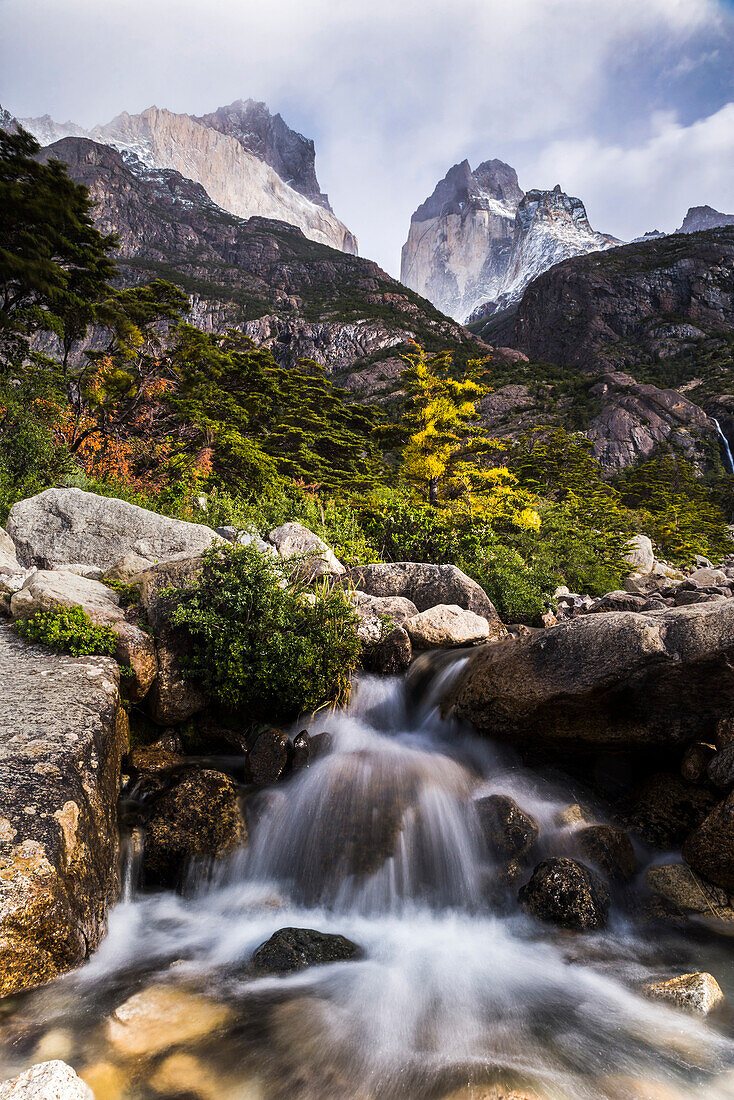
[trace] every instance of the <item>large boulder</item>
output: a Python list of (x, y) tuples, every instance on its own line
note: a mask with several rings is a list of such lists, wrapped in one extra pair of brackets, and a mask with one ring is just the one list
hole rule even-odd
[(629, 540), (624, 557), (625, 561), (629, 564), (631, 572), (638, 574), (649, 574), (652, 570), (655, 563), (655, 558), (651, 540), (646, 535), (636, 534)]
[(479, 584), (453, 565), (434, 565), (416, 562), (372, 564), (353, 568), (347, 577), (356, 588), (371, 595), (380, 597), (401, 596), (411, 600), (419, 611), (424, 611), (439, 604), (453, 604), (482, 616), (491, 621), (497, 618), (497, 613), (492, 603)]
[(396, 675), (405, 671), (410, 665), (412, 658), (412, 645), (410, 637), (404, 627), (398, 626), (373, 645), (366, 647), (362, 655), (362, 664), (366, 670), (384, 675)]
[(107, 909), (118, 895), (118, 858), (117, 806), (121, 758), (127, 742), (127, 719), (120, 702), (118, 666), (109, 657), (72, 658), (24, 642), (7, 627), (0, 627), (0, 727), (3, 733), (0, 755), (0, 878), (0, 996), (44, 983), (82, 962), (99, 943), (105, 929)]
[(602, 879), (583, 864), (575, 860), (563, 857), (546, 859), (536, 867), (528, 883), (520, 889), (518, 897), (523, 908), (540, 920), (575, 930), (595, 930), (605, 926), (609, 909), (609, 893)]
[(223, 541), (208, 527), (166, 517), (119, 499), (104, 497), (75, 488), (52, 488), (13, 505), (6, 526), (21, 563), (47, 569), (73, 562), (97, 566), (106, 570), (130, 551), (152, 560), (164, 560), (180, 555), (200, 554), (216, 541)]
[[(413, 646), (417, 649), (454, 648), (486, 641), (490, 638), (490, 625), (487, 619), (470, 611), (463, 609), (457, 605), (437, 605), (406, 620), (403, 627), (409, 635)], [(496, 632), (506, 633), (501, 623)]]
[(734, 790), (723, 800), (685, 840), (682, 850), (683, 856), (693, 870), (714, 884), (734, 894)]
[(282, 559), (299, 559), (295, 571), (300, 579), (309, 582), (323, 576), (339, 576), (344, 574), (346, 570), (330, 548), (322, 539), (300, 523), (289, 522), (271, 531), (269, 535), (269, 541), (276, 549)]
[(349, 596), (358, 611), (368, 612), (382, 619), (389, 619), (397, 626), (403, 626), (406, 620), (418, 614), (418, 609), (412, 601), (404, 597), (398, 596), (373, 596), (356, 589)]
[(143, 868), (146, 881), (159, 885), (176, 886), (189, 863), (214, 861), (232, 853), (247, 842), (247, 830), (239, 807), (236, 786), (229, 776), (214, 770), (188, 772), (157, 800), (147, 827), (144, 847)]
[(23, 568), (17, 558), (15, 547), (13, 541), (6, 531), (0, 527), (0, 575), (10, 575), (20, 573)]
[(0, 1084), (0, 1100), (94, 1100), (94, 1095), (91, 1089), (75, 1072), (70, 1066), (59, 1060), (55, 1060), (37, 1064), (18, 1076)]
[(458, 715), (490, 735), (523, 743), (534, 742), (629, 746), (670, 745), (713, 740), (718, 722), (734, 710), (734, 599), (653, 613), (616, 612), (580, 617), (540, 632), (508, 638), (494, 645), (481, 647), (466, 665), (450, 690), (446, 703), (454, 705)]

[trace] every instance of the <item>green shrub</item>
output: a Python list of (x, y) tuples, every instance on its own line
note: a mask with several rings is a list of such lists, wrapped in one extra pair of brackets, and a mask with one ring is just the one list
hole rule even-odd
[(38, 612), (27, 619), (18, 621), (13, 625), (16, 632), (27, 641), (40, 643), (56, 650), (76, 656), (101, 655), (113, 656), (116, 648), (116, 637), (113, 631), (108, 627), (96, 625), (80, 606), (73, 607), (58, 607), (45, 611)]
[(343, 590), (317, 590), (311, 603), (300, 585), (291, 583), (284, 564), (244, 545), (213, 549), (205, 555), (202, 573), (197, 583), (168, 593), (170, 623), (185, 630), (189, 643), (185, 666), (186, 675), (201, 682), (209, 697), (231, 711), (242, 710), (250, 723), (286, 721), (304, 711), (346, 701), (361, 647), (355, 631), (356, 616)]

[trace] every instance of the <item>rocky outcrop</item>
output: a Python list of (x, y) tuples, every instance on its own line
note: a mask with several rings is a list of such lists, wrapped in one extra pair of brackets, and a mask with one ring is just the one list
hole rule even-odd
[(696, 347), (704, 337), (734, 332), (734, 226), (686, 236), (669, 236), (564, 261), (536, 278), (526, 289), (506, 342), (536, 359), (599, 371), (612, 367), (633, 370), (635, 364), (657, 358), (667, 358)]
[(370, 564), (354, 568), (347, 574), (347, 578), (356, 588), (373, 596), (388, 597), (400, 596), (409, 599), (419, 611), (425, 611), (440, 604), (455, 604), (488, 620), (496, 631), (500, 630), (497, 612), (481, 586), (453, 565), (434, 565), (416, 562)]
[(451, 168), (432, 194), (413, 214), (407, 240), (402, 250), (401, 281), (431, 301), (443, 312), (460, 320), (466, 319), (476, 306), (495, 296), (506, 272), (510, 255), (517, 208), (523, 196), (514, 169), (498, 160), (485, 161), (473, 173), (467, 160)]
[(726, 226), (734, 225), (734, 214), (726, 214), (716, 210), (708, 205), (689, 208), (677, 233), (693, 233)]
[(167, 559), (180, 555), (200, 553), (220, 539), (209, 527), (168, 518), (117, 498), (102, 497), (76, 488), (61, 489), (53, 488), (14, 504), (6, 526), (22, 563), (51, 570), (71, 562), (92, 565), (106, 570), (129, 551), (154, 560)]
[(715, 441), (716, 427), (705, 411), (677, 391), (670, 389), (663, 390), (651, 384), (639, 384), (629, 375), (619, 372), (605, 373), (589, 390), (590, 397), (603, 406), (601, 411), (591, 419), (585, 434), (594, 443), (590, 454), (608, 471), (618, 470), (649, 458), (661, 447), (673, 447), (680, 451), (697, 466), (701, 463), (701, 439), (707, 439), (711, 443)]
[[(318, 188), (313, 170), (313, 145), (310, 151), (312, 181), (308, 180), (309, 143), (289, 129), (280, 117), (272, 118), (262, 104), (244, 104), (240, 101), (208, 116), (195, 117), (152, 107), (139, 114), (122, 113), (110, 122), (85, 133), (80, 127), (48, 125), (44, 120), (25, 119), (23, 124), (45, 144), (67, 137), (86, 137), (124, 152), (132, 168), (174, 170), (203, 187), (209, 198), (224, 210), (243, 218), (258, 216), (278, 220), (299, 227), (308, 238), (356, 255), (357, 240), (334, 215)], [(294, 167), (303, 184), (297, 189), (270, 164), (276, 158), (283, 173)], [(320, 201), (311, 201), (301, 188), (315, 189)], [(258, 115), (260, 134), (247, 131)], [(300, 143), (301, 169), (297, 169)]]
[(73, 1069), (62, 1061), (56, 1060), (35, 1065), (19, 1076), (0, 1084), (0, 1100), (94, 1100), (94, 1094), (87, 1084), (79, 1078)]
[(70, 658), (24, 643), (6, 627), (0, 627), (0, 725), (4, 733), (0, 760), (0, 829), (3, 841), (1, 857), (3, 889), (0, 901), (0, 996), (43, 983), (81, 963), (98, 944), (104, 932), (108, 906), (117, 898), (117, 800), (121, 759), (127, 740), (127, 720), (120, 704), (118, 667), (112, 659), (98, 657)]
[(730, 714), (734, 704), (734, 599), (724, 599), (655, 613), (615, 612), (572, 619), (539, 633), (509, 638), (481, 649), (473, 656), (450, 691), (448, 702), (455, 706), (457, 714), (491, 736), (509, 739), (518, 743), (633, 746), (670, 745), (712, 740), (718, 720)]

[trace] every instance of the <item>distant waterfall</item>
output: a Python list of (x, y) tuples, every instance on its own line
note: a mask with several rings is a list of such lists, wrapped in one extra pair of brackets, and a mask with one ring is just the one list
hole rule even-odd
[(720, 425), (719, 421), (715, 417), (711, 417), (720, 438), (723, 444), (724, 448), (727, 469), (730, 474), (734, 474), (734, 460), (729, 442)]

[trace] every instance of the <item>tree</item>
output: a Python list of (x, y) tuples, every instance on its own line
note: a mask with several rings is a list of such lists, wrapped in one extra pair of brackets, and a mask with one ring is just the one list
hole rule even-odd
[(0, 358), (15, 365), (22, 361), (28, 349), (28, 337), (40, 329), (55, 332), (65, 348), (87, 330), (94, 318), (96, 305), (109, 291), (109, 281), (116, 270), (109, 254), (116, 246), (115, 236), (104, 236), (94, 227), (91, 216), (92, 204), (86, 189), (72, 181), (60, 161), (39, 162), (36, 158), (40, 150), (38, 142), (22, 128), (16, 133), (0, 131)]
[(402, 454), (401, 472), (404, 479), (431, 506), (445, 505), (469, 518), (508, 517), (520, 525), (537, 528), (539, 522), (531, 494), (520, 489), (515, 478), (505, 466), (491, 464), (488, 457), (500, 447), (478, 423), (477, 403), (489, 390), (480, 380), (486, 369), (487, 359), (469, 361), (463, 378), (457, 379), (451, 375), (452, 353), (444, 352), (429, 356), (416, 344), (416, 351), (402, 356), (408, 365), (400, 375), (409, 403), (402, 423), (408, 435)]

